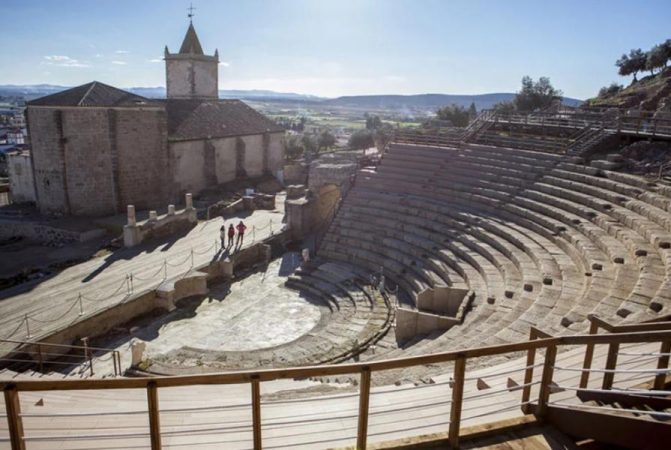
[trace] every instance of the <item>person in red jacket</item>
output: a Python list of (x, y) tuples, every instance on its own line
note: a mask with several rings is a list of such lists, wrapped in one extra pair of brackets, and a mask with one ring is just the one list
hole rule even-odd
[(238, 233), (237, 236), (237, 240), (236, 245), (242, 245), (244, 237), (244, 234), (247, 227), (244, 224), (242, 219), (236, 227)]
[(234, 246), (233, 245), (233, 243), (235, 235), (235, 229), (233, 224), (230, 224), (228, 228), (228, 247)]

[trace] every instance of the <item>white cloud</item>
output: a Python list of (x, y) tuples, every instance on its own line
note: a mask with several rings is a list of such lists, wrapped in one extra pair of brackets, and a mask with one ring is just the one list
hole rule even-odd
[(112, 61), (112, 64), (119, 65), (125, 65), (128, 63), (124, 61), (114, 60), (116, 61)]
[(147, 61), (153, 63), (158, 63), (163, 62), (163, 59), (159, 57), (160, 58), (154, 58)]
[(99, 53), (97, 53), (93, 56), (96, 58), (102, 58), (103, 55)]
[(129, 51), (125, 50), (116, 50), (115, 53), (118, 54), (126, 54), (130, 53)]
[(51, 55), (47, 56), (44, 56), (43, 64), (52, 65), (66, 67), (89, 67), (89, 65), (81, 62), (76, 59), (61, 55)]
[(219, 61), (219, 65), (222, 66), (226, 67), (230, 67), (230, 62), (221, 61), (220, 63)]

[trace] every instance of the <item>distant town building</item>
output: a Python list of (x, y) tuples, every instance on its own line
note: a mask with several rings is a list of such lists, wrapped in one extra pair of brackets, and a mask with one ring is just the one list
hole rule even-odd
[(280, 175), (284, 158), (284, 130), (272, 121), (239, 100), (218, 100), (218, 50), (211, 56), (205, 56), (194, 27), (190, 24), (179, 52), (173, 54), (165, 47), (167, 100), (149, 99), (96, 81), (28, 102), (27, 117), (30, 133), (31, 158), (37, 204), (43, 213), (97, 216), (123, 212), (129, 203), (140, 209), (153, 208), (177, 201), (187, 192), (196, 194), (208, 187), (243, 177), (257, 177), (265, 174)]

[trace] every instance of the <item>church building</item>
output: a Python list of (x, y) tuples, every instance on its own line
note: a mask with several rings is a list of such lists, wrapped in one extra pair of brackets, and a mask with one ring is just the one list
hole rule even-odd
[(96, 81), (28, 102), (27, 116), (37, 204), (41, 212), (48, 214), (65, 214), (87, 216), (100, 216), (124, 212), (129, 203), (139, 209), (152, 209), (180, 201), (186, 192), (197, 194), (204, 189), (242, 177), (256, 177), (268, 174), (281, 177), (284, 158), (284, 129), (240, 100), (219, 100), (218, 95), (218, 50), (211, 56), (204, 53), (194, 27), (191, 23), (178, 53), (170, 53), (166, 45), (165, 56), (167, 95), (165, 100), (149, 99)]

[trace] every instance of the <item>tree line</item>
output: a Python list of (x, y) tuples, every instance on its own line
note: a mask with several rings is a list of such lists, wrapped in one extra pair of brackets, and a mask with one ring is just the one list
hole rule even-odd
[(656, 69), (660, 72), (666, 68), (671, 57), (671, 39), (668, 39), (664, 42), (656, 45), (646, 52), (639, 48), (630, 50), (629, 54), (624, 54), (614, 63), (618, 69), (618, 74), (622, 76), (633, 75), (633, 81), (637, 81), (637, 73), (644, 71), (650, 71), (651, 75), (654, 75)]

